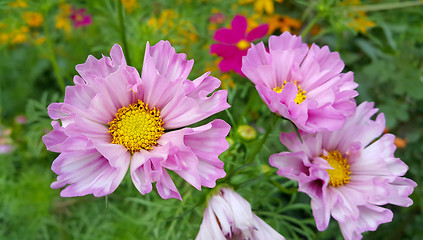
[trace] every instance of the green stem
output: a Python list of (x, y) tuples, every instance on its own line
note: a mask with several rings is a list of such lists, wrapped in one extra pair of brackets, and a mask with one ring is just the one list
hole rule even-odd
[(131, 66), (131, 62), (130, 57), (128, 50), (128, 46), (126, 36), (126, 30), (124, 21), (123, 10), (121, 1), (118, 1), (118, 8), (119, 26), (120, 38), (121, 36), (123, 50), (127, 64)]
[(319, 15), (316, 15), (308, 24), (304, 29), (301, 34), (301, 37), (304, 38), (305, 38), (310, 31), (320, 18)]
[(235, 120), (234, 119), (232, 115), (228, 109), (225, 109), (225, 113), (226, 113), (232, 125), (232, 128), (237, 129), (237, 125)]
[[(48, 54), (49, 60), (50, 60), (53, 67), (53, 70), (58, 84), (62, 92), (66, 91), (65, 90), (65, 85), (64, 80), (60, 73), (60, 69), (57, 63), (57, 61), (54, 53), (53, 46), (51, 39), (51, 36), (48, 29), (48, 26), (45, 22), (44, 25), (43, 23), (44, 31), (46, 37), (46, 41), (48, 49)], [(46, 13), (45, 16), (47, 15)]]
[(423, 2), (421, 1), (411, 1), (407, 2), (398, 2), (388, 3), (374, 4), (368, 5), (350, 6), (347, 11), (362, 11), (366, 12), (375, 11), (389, 10), (401, 8), (411, 7), (418, 6), (422, 6)]

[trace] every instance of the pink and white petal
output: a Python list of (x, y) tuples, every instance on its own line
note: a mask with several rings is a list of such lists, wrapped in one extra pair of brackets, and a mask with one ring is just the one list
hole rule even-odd
[(273, 80), (273, 87), (282, 87), (284, 81), (295, 81), (298, 79), (293, 79), (292, 74), (293, 70), (300, 64), (301, 59), (298, 59), (298, 55), (301, 54), (301, 49), (290, 50), (292, 51), (283, 50), (279, 50), (272, 52), (270, 56), (271, 60), (272, 69), (274, 73), (275, 78)]
[[(165, 162), (161, 165), (164, 167), (175, 172), (186, 181), (192, 185), (192, 186), (201, 191), (201, 182), (199, 173), (198, 168), (199, 160), (195, 154), (191, 150), (187, 148), (180, 148), (178, 152), (172, 155), (169, 155)], [(170, 168), (164, 164), (170, 161), (178, 162), (179, 166), (175, 169)]]
[(231, 126), (224, 121), (217, 119), (205, 125), (192, 129), (195, 131), (184, 136), (184, 141), (185, 145), (190, 148), (193, 153), (197, 156), (199, 162), (198, 165), (198, 171), (201, 181), (201, 185), (212, 188), (216, 185), (216, 180), (225, 176), (226, 174), (223, 169), (223, 162), (219, 160), (218, 156), (230, 146), (225, 138), (229, 132)]
[(69, 137), (63, 142), (62, 147), (62, 151), (60, 152), (66, 152), (81, 151), (90, 150), (94, 148), (92, 141), (90, 141), (87, 137), (83, 135), (78, 135), (80, 136)]
[(303, 130), (311, 133), (315, 132), (328, 131), (333, 131), (341, 128), (347, 118), (341, 113), (329, 105), (321, 107), (317, 109), (308, 109), (308, 117), (307, 121), (302, 129)]
[(325, 46), (321, 48), (314, 44), (313, 44), (309, 50), (307, 55), (302, 63), (300, 68), (305, 77), (303, 82), (302, 80), (302, 86), (309, 91), (325, 83), (329, 79), (333, 78), (341, 72), (345, 66), (343, 62), (340, 57), (338, 52), (330, 52), (329, 47)]
[(263, 239), (284, 240), (285, 240), (285, 238), (277, 232), (270, 226), (265, 222), (254, 214), (253, 215), (253, 221), (254, 221), (253, 225), (256, 228), (253, 233), (254, 239), (258, 239), (256, 240)]
[(161, 176), (162, 172), (162, 168), (160, 162), (167, 158), (169, 151), (169, 147), (156, 147), (151, 151), (142, 150), (133, 154), (131, 160), (130, 167), (131, 177), (133, 183), (140, 193), (144, 195), (152, 190), (152, 183), (158, 180)]
[(109, 132), (109, 128), (103, 124), (95, 121), (93, 121), (84, 117), (76, 116), (75, 121), (75, 123), (69, 124), (65, 129), (65, 134), (69, 136), (78, 136), (82, 134), (82, 135), (86, 136), (90, 139), (96, 141), (111, 142), (111, 136)]
[(207, 208), (209, 208), (213, 214), (214, 220), (218, 220), (220, 224), (221, 232), (226, 236), (230, 234), (233, 227), (234, 221), (233, 216), (233, 212), (230, 204), (227, 200), (223, 198), (224, 191), (225, 190), (221, 189), (218, 195), (213, 196), (210, 200)]
[(303, 152), (294, 152), (296, 153), (288, 152), (281, 152), (281, 153), (270, 155), (269, 162), (271, 166), (278, 168), (277, 174), (288, 178), (289, 179), (298, 181), (298, 176), (301, 174), (308, 174), (308, 167), (304, 165), (304, 162), (308, 162), (307, 155)]
[[(193, 66), (194, 60), (187, 61), (186, 54), (183, 53), (177, 54), (175, 50), (168, 41), (163, 41), (163, 40), (150, 47), (149, 42), (147, 42), (142, 73), (146, 71), (158, 71), (160, 75), (169, 81), (172, 82), (182, 79), (187, 79)], [(146, 64), (146, 62), (153, 62), (153, 64)], [(150, 67), (154, 66), (154, 68)]]
[(46, 146), (48, 151), (57, 152), (62, 152), (62, 146), (63, 142), (69, 137), (65, 134), (63, 126), (61, 127), (58, 121), (52, 121), (51, 124), (53, 128), (53, 130), (47, 134), (42, 137), (43, 142)]
[(65, 118), (69, 117), (69, 113), (62, 110), (64, 105), (64, 103), (54, 103), (56, 102), (52, 103), (47, 107), (48, 114), (50, 118), (56, 120)]
[(83, 79), (88, 83), (100, 78), (104, 78), (108, 76), (115, 71), (121, 67), (126, 67), (126, 61), (124, 57), (123, 52), (121, 48), (117, 43), (112, 48), (110, 54), (112, 58), (107, 57), (103, 56), (100, 60), (97, 59), (91, 55), (89, 56), (84, 64), (80, 64), (76, 65), (76, 69)]
[(113, 144), (106, 142), (94, 142), (94, 145), (98, 152), (102, 154), (107, 160), (108, 158), (109, 164), (113, 167), (117, 168), (121, 168), (124, 166), (128, 166), (130, 162), (131, 158), (131, 154), (129, 152), (123, 145), (117, 144)]
[(361, 233), (368, 231), (375, 231), (380, 224), (385, 223), (392, 221), (393, 215), (392, 211), (388, 209), (369, 204), (358, 207), (360, 212), (359, 218), (355, 220), (353, 219), (349, 221), (341, 222), (339, 224), (344, 237), (347, 240), (360, 239), (362, 238)]
[(210, 87), (206, 85), (212, 81), (217, 83), (216, 79), (211, 77), (205, 79), (202, 81), (194, 82), (194, 86), (198, 84), (198, 91), (194, 90), (188, 96), (183, 92), (178, 92), (161, 110), (161, 115), (164, 122), (163, 128), (172, 129), (189, 125), (204, 119), (212, 115), (229, 107), (226, 101), (227, 95), (227, 91), (222, 90), (213, 93), (210, 97), (206, 97), (205, 92), (202, 87)]
[(395, 138), (395, 136), (391, 134), (385, 134), (378, 140), (373, 143), (362, 150), (361, 155), (358, 159), (353, 159), (350, 165), (351, 171), (358, 175), (383, 176), (403, 176), (408, 169), (408, 166), (398, 158), (394, 158), (394, 152), (396, 148), (393, 142)]
[(325, 200), (319, 199), (311, 199), (311, 206), (316, 225), (316, 226), (319, 231), (323, 231), (328, 227), (330, 219), (330, 209), (327, 208), (323, 202)]
[(108, 160), (104, 158), (101, 154), (94, 150), (87, 150), (77, 152), (61, 153), (57, 159), (52, 163), (52, 169), (58, 176), (56, 182), (52, 183), (51, 188), (60, 188), (66, 185), (68, 185), (61, 193), (61, 197), (71, 197), (92, 194), (97, 197), (107, 195), (113, 192), (121, 182), (127, 171), (128, 165), (124, 166), (121, 168), (115, 168), (110, 166)]
[[(273, 71), (270, 66), (271, 60), (270, 56), (265, 47), (262, 41), (256, 45), (252, 45), (248, 50), (246, 56), (242, 57), (242, 66), (241, 70), (254, 84), (258, 84), (263, 82), (261, 79), (260, 75), (264, 70), (264, 73), (270, 73), (267, 75), (272, 75)], [(263, 65), (267, 65), (267, 69), (259, 70)], [(265, 81), (270, 83), (273, 81), (269, 80)], [(270, 77), (271, 80), (274, 77)]]
[(309, 48), (307, 44), (303, 43), (300, 36), (290, 35), (292, 34), (287, 31), (278, 36), (273, 35), (269, 37), (269, 49), (271, 54), (272, 54), (276, 51), (283, 50), (281, 51), (290, 50), (288, 51), (295, 50), (299, 50), (297, 55), (296, 56), (296, 62), (301, 62), (304, 58), (309, 50)]
[(413, 204), (413, 200), (408, 197), (411, 195), (417, 185), (414, 181), (406, 178), (398, 177), (392, 180), (385, 178), (376, 177), (372, 180), (376, 190), (374, 194), (374, 198), (372, 199), (371, 203), (379, 205), (392, 204), (405, 207), (409, 207)]
[(246, 40), (250, 42), (254, 41), (263, 37), (266, 36), (267, 32), (268, 32), (269, 26), (268, 24), (263, 24), (251, 30), (247, 35)]
[(172, 180), (169, 175), (165, 169), (163, 169), (162, 175), (160, 179), (157, 181), (156, 186), (158, 192), (160, 196), (164, 199), (174, 198), (178, 199), (182, 201), (182, 199)]
[[(280, 139), (281, 143), (285, 146), (292, 152), (296, 152), (303, 151), (307, 149), (307, 147), (303, 145), (297, 134), (298, 133), (292, 132), (288, 133), (282, 132), (280, 134)], [(308, 137), (308, 135), (306, 136), (302, 136), (302, 138), (307, 137)]]
[(217, 222), (217, 218), (214, 213), (209, 206), (208, 208), (207, 206), (204, 213), (203, 220), (200, 226), (200, 229), (195, 239), (196, 240), (207, 240), (211, 239), (218, 240), (227, 240), (227, 239), (223, 233), (219, 223)]
[[(86, 85), (83, 81), (79, 76), (75, 76), (74, 78), (75, 86), (67, 86), (65, 92), (65, 96), (64, 103), (72, 106), (79, 109), (87, 109), (92, 99), (95, 95), (95, 91)], [(82, 80), (83, 84), (76, 84), (81, 82), (81, 80)]]

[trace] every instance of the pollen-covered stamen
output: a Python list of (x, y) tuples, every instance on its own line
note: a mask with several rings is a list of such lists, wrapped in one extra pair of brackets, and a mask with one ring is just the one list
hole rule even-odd
[(132, 154), (143, 149), (148, 150), (153, 148), (153, 146), (157, 144), (157, 140), (164, 134), (163, 122), (160, 116), (160, 112), (157, 108), (149, 109), (148, 105), (141, 101), (139, 99), (138, 102), (125, 107), (120, 108), (116, 114), (115, 118), (109, 123), (109, 133), (112, 135), (112, 144), (120, 144), (126, 147)]
[(240, 40), (236, 45), (239, 50), (245, 50), (249, 48), (251, 44), (251, 43), (245, 40)]
[[(301, 90), (301, 85), (298, 84), (297, 81), (292, 82), (297, 86), (297, 94), (294, 100), (298, 105), (300, 104), (307, 98), (305, 94), (306, 94), (306, 91), (302, 89)], [(283, 88), (284, 88), (287, 83), (286, 79), (281, 87), (277, 87), (273, 88), (274, 91), (278, 93), (281, 93)]]
[(349, 166), (348, 161), (347, 159), (342, 157), (341, 153), (339, 151), (335, 150), (336, 151), (331, 151), (325, 156), (322, 154), (320, 157), (326, 160), (334, 169), (326, 169), (329, 175), (330, 179), (329, 184), (333, 187), (338, 187), (343, 185), (349, 182), (351, 173), (349, 170)]

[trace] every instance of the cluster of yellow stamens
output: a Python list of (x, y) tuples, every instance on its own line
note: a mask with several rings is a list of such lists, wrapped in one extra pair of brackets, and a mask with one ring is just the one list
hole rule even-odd
[(251, 44), (251, 43), (245, 40), (240, 40), (236, 45), (239, 50), (245, 50), (249, 48)]
[[(297, 86), (297, 94), (294, 101), (299, 105), (300, 104), (307, 98), (305, 94), (306, 94), (306, 91), (302, 89), (301, 90), (301, 85), (298, 84), (297, 81), (292, 82)], [(273, 88), (274, 91), (281, 94), (282, 90), (287, 83), (286, 79), (281, 87), (277, 87)]]
[(343, 158), (340, 152), (336, 150), (328, 152), (327, 156), (321, 155), (320, 157), (326, 160), (334, 169), (325, 169), (328, 173), (330, 178), (329, 185), (333, 186), (334, 187), (338, 187), (343, 185), (349, 182), (351, 173), (349, 170), (348, 160), (345, 158)]
[(158, 139), (164, 134), (163, 122), (160, 116), (160, 112), (157, 108), (149, 109), (148, 105), (141, 101), (139, 99), (138, 102), (125, 107), (120, 108), (116, 114), (115, 118), (109, 123), (109, 133), (112, 135), (112, 144), (120, 144), (126, 147), (132, 154), (143, 149), (148, 150), (153, 148), (152, 146), (156, 145)]

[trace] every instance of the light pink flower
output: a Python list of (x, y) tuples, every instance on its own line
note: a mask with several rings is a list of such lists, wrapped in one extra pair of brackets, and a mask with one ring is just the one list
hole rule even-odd
[(271, 239), (274, 240), (281, 240), (286, 239), (282, 236), (266, 223), (254, 214), (252, 212), (250, 204), (240, 195), (228, 188), (221, 188), (218, 195), (214, 195), (209, 201), (207, 208), (205, 210), (203, 220), (198, 234), (195, 240), (226, 240), (230, 239), (255, 240)]
[(185, 54), (177, 54), (168, 41), (161, 41), (151, 48), (147, 42), (141, 78), (135, 68), (127, 66), (121, 47), (115, 44), (110, 52), (111, 58), (105, 56), (98, 60), (90, 55), (85, 63), (75, 66), (81, 76), (74, 76), (75, 86), (67, 86), (64, 103), (52, 103), (48, 108), (49, 116), (56, 121), (52, 121), (53, 131), (42, 138), (48, 150), (61, 153), (52, 164), (52, 170), (58, 175), (57, 181), (52, 184), (52, 188), (66, 187), (60, 194), (64, 197), (80, 196), (88, 194), (102, 196), (112, 193), (119, 185), (129, 168), (134, 185), (143, 195), (152, 191), (152, 183), (156, 182), (157, 191), (162, 198), (182, 199), (167, 171), (172, 170), (200, 191), (201, 186), (214, 187), (216, 179), (224, 177), (223, 163), (217, 157), (229, 147), (225, 138), (231, 128), (227, 123), (218, 119), (198, 127), (185, 127), (230, 107), (226, 101), (227, 92), (222, 90), (212, 92), (220, 86), (220, 81), (206, 73), (193, 81), (187, 79), (193, 65), (193, 60), (187, 61)]
[(331, 132), (321, 132), (313, 134), (302, 134), (302, 144), (295, 133), (281, 134), (281, 142), (291, 151), (274, 154), (270, 157), (270, 164), (279, 169), (277, 173), (290, 179), (298, 181), (299, 190), (311, 196), (311, 205), (318, 230), (322, 231), (326, 229), (331, 216), (337, 220), (345, 239), (361, 239), (361, 232), (377, 230), (378, 225), (392, 220), (393, 214), (390, 210), (379, 206), (386, 204), (392, 204), (407, 207), (411, 205), (412, 201), (409, 197), (417, 183), (409, 179), (402, 177), (408, 169), (406, 164), (394, 156), (395, 147), (393, 134), (386, 134), (376, 140), (383, 132), (385, 128), (385, 118), (381, 112), (374, 121), (370, 119), (378, 110), (373, 108), (374, 104), (365, 102), (358, 106), (355, 115), (348, 119), (341, 129)]
[(232, 70), (244, 77), (244, 75), (241, 70), (242, 61), (242, 57), (247, 54), (247, 49), (250, 48), (252, 42), (259, 39), (263, 37), (267, 34), (268, 29), (268, 25), (264, 24), (257, 27), (248, 32), (247, 31), (247, 20), (244, 16), (236, 15), (231, 23), (231, 28), (222, 28), (217, 30), (214, 35), (213, 39), (219, 42), (211, 45), (211, 51), (209, 52), (216, 54), (222, 58), (219, 64), (219, 67), (222, 72), (228, 72)]
[(242, 61), (242, 71), (255, 85), (259, 94), (271, 111), (291, 121), (302, 131), (312, 133), (319, 131), (332, 131), (340, 128), (347, 118), (354, 113), (356, 106), (354, 97), (358, 95), (354, 89), (358, 86), (354, 81), (352, 72), (341, 73), (345, 65), (337, 52), (331, 52), (327, 46), (321, 48), (314, 44), (310, 48), (301, 41), (301, 37), (292, 35), (286, 31), (282, 35), (269, 37), (269, 52), (262, 42), (251, 47)]

